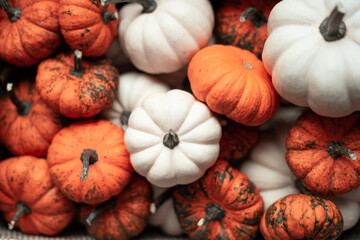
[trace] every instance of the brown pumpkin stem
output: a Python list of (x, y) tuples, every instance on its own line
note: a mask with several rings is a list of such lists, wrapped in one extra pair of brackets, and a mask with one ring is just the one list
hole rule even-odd
[(334, 41), (342, 39), (345, 36), (346, 32), (346, 26), (342, 19), (345, 15), (346, 12), (343, 6), (339, 3), (332, 11), (328, 17), (324, 19), (319, 28), (321, 33), (323, 37), (326, 41)]
[(123, 126), (127, 126), (128, 125), (128, 121), (131, 113), (132, 112), (124, 110), (121, 114), (120, 119), (120, 121)]
[(15, 92), (15, 90), (12, 82), (8, 82), (10, 83), (7, 83), (6, 88), (10, 99), (12, 103), (16, 106), (18, 114), (23, 116), (27, 116), (29, 113), (31, 108), (31, 104), (27, 101), (26, 100), (20, 101)]
[(8, 16), (8, 17), (11, 22), (15, 22), (19, 19), (21, 15), (21, 11), (20, 8), (13, 8), (9, 5), (8, 0), (0, 0), (0, 4), (1, 6), (4, 10)]
[(173, 188), (169, 188), (160, 194), (150, 205), (150, 213), (153, 214), (161, 207), (164, 202), (165, 202), (173, 196), (173, 189), (175, 188), (171, 187)]
[(105, 10), (104, 8), (103, 15), (102, 13), (104, 23), (107, 24), (111, 21), (118, 19), (118, 14), (117, 12), (111, 13), (110, 14), (107, 8)]
[(91, 226), (93, 222), (98, 216), (99, 215), (104, 212), (108, 210), (112, 209), (116, 206), (117, 200), (116, 196), (109, 199), (109, 200), (102, 203), (97, 206), (89, 215), (86, 219), (86, 223), (90, 226)]
[(198, 221), (197, 226), (201, 227), (209, 223), (214, 220), (219, 220), (219, 221), (225, 217), (225, 212), (223, 208), (219, 205), (215, 203), (208, 203), (206, 207), (206, 216)]
[(83, 180), (85, 180), (88, 176), (89, 171), (89, 167), (92, 163), (93, 164), (98, 161), (98, 156), (95, 150), (89, 149), (84, 149), (82, 153), (80, 158), (83, 163), (83, 167), (82, 174), (80, 179)]
[(111, 4), (124, 3), (128, 3), (126, 2), (133, 3), (137, 3), (142, 5), (143, 9), (143, 13), (150, 13), (154, 11), (156, 9), (157, 5), (155, 1), (156, 0), (101, 0), (101, 3), (103, 6)]
[(262, 26), (267, 23), (267, 19), (266, 18), (261, 11), (255, 8), (251, 7), (245, 9), (241, 15), (240, 18), (240, 22), (244, 23), (250, 16), (250, 20), (254, 25), (254, 26), (258, 28)]
[(163, 140), (163, 144), (167, 147), (171, 149), (175, 148), (179, 143), (179, 139), (177, 134), (171, 129), (170, 129), (168, 133), (164, 135)]
[(20, 201), (16, 203), (16, 207), (17, 209), (15, 214), (13, 218), (9, 224), (8, 225), (9, 230), (12, 230), (14, 227), (16, 223), (19, 219), (22, 216), (26, 214), (30, 214), (31, 213), (31, 209), (24, 203)]
[(344, 155), (351, 159), (352, 160), (356, 160), (358, 155), (349, 149), (342, 146), (341, 145), (340, 143), (336, 142), (332, 142), (328, 145), (327, 150), (328, 152), (333, 159), (335, 159), (335, 160), (343, 155)]
[(71, 74), (80, 78), (81, 78), (85, 71), (84, 67), (82, 65), (82, 52), (79, 50), (75, 50), (74, 53), (74, 67), (71, 68), (70, 74)]

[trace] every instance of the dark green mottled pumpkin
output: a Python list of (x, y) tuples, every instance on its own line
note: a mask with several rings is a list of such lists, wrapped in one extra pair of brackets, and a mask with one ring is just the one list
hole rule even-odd
[(263, 213), (263, 200), (259, 193), (258, 188), (250, 181), (248, 177), (239, 171), (231, 167), (228, 162), (222, 160), (218, 160), (213, 167), (208, 170), (202, 178), (192, 184), (186, 185), (178, 185), (174, 192), (174, 203), (176, 212), (182, 229), (193, 239), (213, 239), (230, 240), (239, 239), (246, 240), (255, 238), (258, 232), (258, 224)]

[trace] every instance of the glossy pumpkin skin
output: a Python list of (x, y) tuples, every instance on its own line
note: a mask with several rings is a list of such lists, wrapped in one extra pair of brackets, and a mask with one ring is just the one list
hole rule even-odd
[(0, 162), (0, 210), (3, 214), (7, 222), (10, 222), (14, 216), (16, 211), (16, 204), (21, 201), (31, 209), (31, 213), (21, 216), (14, 227), (19, 227), (22, 232), (29, 234), (34, 234), (55, 235), (62, 231), (70, 223), (74, 216), (75, 210), (74, 204), (61, 193), (59, 189), (55, 187), (51, 180), (49, 173), (49, 168), (46, 159), (38, 158), (30, 156), (22, 156), (9, 158)]
[(74, 63), (74, 54), (69, 54), (61, 53), (52, 58), (46, 59), (39, 64), (36, 79), (36, 88), (44, 102), (48, 104), (54, 111), (58, 112), (67, 117), (75, 118), (84, 117), (90, 117), (96, 115), (103, 109), (110, 106), (115, 96), (119, 74), (116, 68), (111, 64), (111, 60), (105, 58), (85, 59), (81, 62), (84, 69), (84, 74), (80, 77), (71, 73)]
[(261, 61), (253, 54), (247, 50), (243, 50), (237, 47), (215, 44), (200, 50), (192, 59), (189, 64), (188, 71), (188, 76), (192, 90), (197, 99), (207, 104), (212, 111), (224, 115), (230, 119), (242, 124), (250, 126), (258, 126), (264, 123), (274, 115), (279, 105), (279, 97), (272, 84), (270, 76), (267, 73)]
[(8, 0), (10, 6), (14, 8), (20, 8), (21, 14), (20, 18), (15, 22), (11, 22), (4, 10), (0, 7), (0, 58), (9, 63), (19, 66), (30, 66), (36, 64), (39, 60), (47, 57), (57, 49), (61, 41), (58, 17), (59, 1), (57, 0), (38, 0), (34, 1), (22, 0)]
[(303, 195), (304, 194), (293, 194), (278, 200), (265, 211), (260, 223), (260, 229), (264, 238), (267, 240), (283, 240), (306, 239), (317, 239), (330, 240), (337, 239), (342, 232), (343, 224), (342, 216), (335, 204), (328, 200), (319, 197)]
[[(286, 160), (294, 175), (301, 180), (305, 187), (312, 192), (324, 195), (336, 195), (348, 192), (356, 188), (360, 185), (360, 146), (359, 142), (360, 136), (360, 130), (359, 126), (360, 120), (360, 113), (354, 113), (347, 117), (335, 118), (322, 117), (310, 111), (306, 111), (297, 119), (297, 125), (291, 128), (286, 143), (287, 152), (286, 155)], [(328, 150), (332, 143), (340, 144), (341, 146), (351, 150), (357, 154), (357, 159), (353, 160), (341, 154), (335, 154)]]
[[(260, 1), (252, 0), (226, 0), (221, 2), (221, 5), (216, 12), (215, 17), (215, 34), (219, 40), (220, 43), (227, 45), (232, 45), (251, 51), (259, 58), (261, 57), (265, 41), (267, 38), (267, 20), (272, 9), (279, 0), (264, 0)], [(240, 17), (245, 10), (251, 7), (255, 8), (261, 12), (261, 16), (257, 13), (251, 14), (245, 22), (239, 21)]]
[[(129, 183), (133, 169), (130, 163), (129, 154), (124, 143), (124, 131), (112, 123), (105, 120), (89, 120), (71, 124), (70, 126), (62, 129), (56, 134), (48, 150), (47, 158), (50, 169), (50, 174), (55, 184), (67, 197), (76, 202), (81, 202), (89, 204), (97, 204), (107, 200), (111, 197), (119, 194), (124, 188)], [(87, 178), (83, 180), (79, 180), (82, 174), (83, 164), (81, 156), (87, 148), (96, 152), (98, 160), (90, 164)]]
[(15, 155), (30, 155), (40, 157), (45, 155), (53, 137), (62, 127), (63, 122), (61, 116), (45, 104), (40, 97), (36, 90), (35, 85), (30, 79), (23, 79), (15, 85), (15, 93), (20, 101), (26, 101), (29, 105), (28, 111), (24, 115), (18, 112), (16, 107), (7, 95), (0, 99), (0, 141), (5, 144), (11, 153)]
[(112, 4), (107, 7), (103, 7), (100, 1), (94, 0), (60, 0), (59, 15), (59, 23), (61, 28), (61, 32), (65, 39), (72, 49), (77, 49), (82, 51), (85, 56), (99, 57), (105, 53), (114, 40), (114, 38), (117, 34), (117, 26), (120, 20), (108, 20), (103, 17), (106, 10), (108, 14), (117, 12), (114, 4)]
[(134, 175), (130, 182), (123, 191), (123, 192), (116, 196), (116, 205), (112, 208), (98, 215), (91, 225), (86, 224), (86, 220), (89, 215), (97, 206), (91, 205), (81, 205), (79, 210), (80, 220), (86, 226), (88, 233), (100, 240), (114, 239), (121, 240), (126, 240), (138, 235), (144, 230), (147, 225), (147, 220), (150, 214), (151, 190), (149, 183), (144, 178)]
[[(251, 182), (247, 176), (232, 167), (225, 160), (218, 160), (214, 166), (206, 172), (202, 178), (195, 182), (188, 185), (177, 185), (174, 194), (174, 199), (175, 209), (182, 228), (189, 235), (191, 239), (224, 239), (228, 240), (235, 239), (254, 239), (258, 231), (258, 224), (263, 213), (263, 201), (256, 186)], [(211, 222), (200, 227), (197, 225), (200, 219), (205, 217), (207, 213), (213, 207), (222, 210)]]

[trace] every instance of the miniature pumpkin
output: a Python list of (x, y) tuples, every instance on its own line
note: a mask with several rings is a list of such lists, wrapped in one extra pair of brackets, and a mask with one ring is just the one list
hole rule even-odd
[(135, 109), (130, 116), (128, 127), (125, 133), (125, 144), (130, 153), (130, 159), (135, 171), (141, 175), (146, 177), (149, 182), (159, 187), (170, 187), (179, 184), (188, 184), (200, 178), (205, 172), (210, 167), (214, 164), (219, 154), (219, 143), (221, 135), (221, 127), (218, 120), (207, 107), (206, 105), (196, 100), (191, 94), (181, 90), (171, 90), (165, 93), (155, 93), (149, 96), (143, 101), (141, 106)]
[(333, 1), (321, 0), (317, 1), (309, 0), (296, 1), (288, 0), (283, 0), (274, 7), (270, 14), (268, 22), (268, 39), (266, 40), (262, 56), (266, 70), (271, 74), (275, 88), (281, 97), (292, 103), (300, 106), (309, 107), (317, 114), (329, 117), (344, 117), (360, 109), (360, 101), (359, 96), (360, 86), (358, 82), (360, 75), (360, 69), (356, 66), (360, 65), (360, 35), (358, 35), (360, 18), (360, 1), (343, 1), (337, 0)]
[(29, 234), (34, 234), (55, 235), (62, 231), (72, 221), (75, 211), (75, 205), (61, 193), (54, 185), (51, 180), (49, 173), (49, 168), (46, 159), (39, 158), (31, 156), (21, 156), (9, 158), (0, 162), (0, 210), (3, 214), (5, 218), (9, 223), (9, 229), (11, 230), (15, 227), (19, 227), (22, 232)]
[(338, 238), (342, 232), (343, 224), (342, 215), (334, 203), (328, 200), (319, 197), (303, 195), (304, 194), (293, 194), (278, 200), (265, 211), (260, 223), (260, 229), (263, 236), (266, 240), (282, 240), (305, 239), (333, 240)]
[[(168, 73), (176, 71), (184, 67), (190, 60), (193, 55), (207, 44), (211, 37), (214, 25), (214, 14), (209, 0), (131, 0), (125, 2), (135, 2), (121, 7), (119, 14), (119, 31), (118, 33), (121, 45), (124, 51), (129, 57), (131, 61), (138, 69), (151, 74)], [(108, 4), (125, 1), (120, 0), (116, 1), (102, 0), (102, 4)]]
[(89, 120), (74, 123), (69, 126), (62, 129), (56, 134), (48, 150), (47, 160), (50, 167), (50, 174), (55, 184), (67, 197), (76, 202), (81, 202), (89, 204), (97, 204), (103, 202), (120, 193), (129, 182), (133, 171), (129, 158), (129, 154), (124, 143), (124, 131), (112, 123), (105, 120)]
[(110, 60), (105, 58), (89, 59), (82, 61), (81, 51), (75, 51), (75, 54), (69, 54), (61, 53), (52, 58), (47, 59), (41, 62), (38, 67), (38, 72), (36, 78), (36, 88), (44, 102), (48, 104), (54, 111), (58, 112), (67, 117), (75, 118), (82, 117), (90, 117), (96, 115), (103, 109), (110, 106), (116, 93), (117, 83), (119, 74), (116, 68), (112, 65)]
[(15, 155), (31, 155), (39, 157), (46, 155), (49, 146), (53, 137), (62, 127), (62, 120), (60, 114), (56, 113), (43, 102), (36, 90), (35, 85), (30, 78), (24, 78), (17, 82), (15, 87), (13, 82), (7, 83), (8, 96), (3, 96), (0, 100), (0, 141), (4, 143), (11, 153)]
[(174, 192), (174, 199), (175, 209), (182, 228), (189, 235), (191, 239), (240, 239), (245, 240), (250, 239), (254, 239), (258, 231), (258, 224), (263, 213), (263, 201), (256, 186), (250, 181), (248, 177), (239, 171), (231, 167), (228, 162), (219, 159), (214, 166), (207, 171), (204, 176), (197, 181), (188, 185), (177, 185)]
[(360, 149), (359, 138), (360, 140), (360, 113), (354, 113), (346, 117), (338, 118), (330, 118), (320, 116), (311, 111), (306, 111), (297, 119), (297, 125), (291, 128), (286, 143), (287, 152), (286, 155), (286, 160), (291, 170), (296, 177), (300, 179), (306, 188), (312, 192), (324, 195), (336, 195), (348, 192), (360, 186)]
[(97, 239), (102, 240), (112, 239), (123, 240), (129, 239), (137, 235), (143, 231), (147, 225), (147, 220), (150, 213), (149, 209), (151, 198), (151, 189), (149, 183), (144, 179), (137, 176), (134, 176), (124, 190), (120, 194), (109, 199), (109, 200), (98, 205), (81, 205), (79, 210), (80, 220), (86, 227), (88, 232)]
[(197, 99), (207, 104), (212, 111), (224, 115), (230, 119), (242, 124), (250, 126), (257, 126), (263, 124), (274, 115), (279, 105), (279, 97), (272, 85), (271, 78), (266, 72), (262, 63), (253, 53), (233, 46), (219, 45), (215, 44), (201, 50), (190, 60), (188, 71), (188, 76), (192, 90)]
[(104, 54), (110, 46), (114, 40), (114, 38), (117, 34), (118, 14), (114, 4), (106, 7), (102, 6), (99, 0), (60, 0), (59, 15), (59, 21), (61, 32), (69, 46), (73, 49), (77, 49), (83, 52), (84, 56), (98, 57)]
[(58, 19), (58, 14), (59, 4), (58, 0), (39, 0), (35, 1), (21, 0), (1, 0), (0, 4), (2, 8), (0, 8), (0, 58), (9, 63), (20, 66), (30, 66), (36, 64), (39, 60), (47, 57), (53, 53), (58, 47), (61, 41), (59, 24)]
[(119, 127), (126, 129), (128, 124), (128, 120), (132, 111), (137, 107), (139, 107), (145, 98), (150, 95), (157, 92), (166, 92), (171, 89), (165, 84), (160, 81), (155, 77), (143, 73), (131, 72), (120, 74), (118, 84), (118, 91), (116, 97), (113, 102), (111, 107), (107, 108), (102, 112), (102, 116), (106, 119), (112, 122)]
[(245, 0), (238, 1), (230, 0), (222, 1), (221, 5), (216, 12), (215, 17), (215, 33), (218, 38), (220, 43), (227, 45), (232, 45), (251, 51), (259, 58), (261, 58), (264, 44), (267, 37), (267, 20), (272, 9), (279, 0), (264, 0), (260, 1), (252, 0)]

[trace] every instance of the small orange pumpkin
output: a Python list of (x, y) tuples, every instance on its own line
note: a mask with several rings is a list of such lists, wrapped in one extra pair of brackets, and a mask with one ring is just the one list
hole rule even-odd
[(0, 211), (2, 211), (5, 218), (9, 223), (10, 231), (14, 227), (19, 227), (22, 232), (29, 234), (34, 234), (55, 235), (62, 231), (72, 221), (75, 211), (75, 205), (61, 193), (59, 189), (55, 187), (51, 180), (49, 173), (49, 168), (46, 159), (38, 158), (30, 156), (22, 156), (20, 157), (12, 157), (0, 162)]
[(266, 210), (260, 222), (260, 229), (264, 238), (267, 240), (284, 240), (307, 239), (330, 240), (334, 240), (338, 238), (342, 232), (343, 224), (343, 219), (341, 213), (334, 203), (328, 200), (318, 197), (299, 194), (293, 194), (279, 199)]
[(239, 123), (250, 126), (257, 126), (262, 124), (272, 117), (275, 113), (279, 106), (279, 97), (272, 84), (271, 78), (266, 71), (262, 62), (251, 52), (232, 46), (215, 44), (202, 49), (191, 59), (188, 69), (188, 76), (192, 90), (197, 99), (207, 104), (212, 111), (225, 116)]
[(286, 160), (291, 170), (296, 177), (300, 179), (306, 188), (312, 192), (323, 195), (336, 195), (350, 191), (360, 186), (360, 113), (356, 112), (346, 117), (336, 118), (322, 117), (309, 110), (303, 113), (297, 120), (297, 125), (291, 128), (286, 143), (287, 152), (286, 155)]
[(69, 126), (62, 129), (56, 134), (49, 148), (47, 157), (50, 168), (50, 174), (55, 184), (67, 197), (76, 202), (81, 202), (89, 204), (97, 204), (103, 202), (120, 193), (129, 182), (133, 171), (130, 161), (130, 157), (124, 143), (124, 131), (111, 122), (104, 120), (90, 120), (73, 123)]

